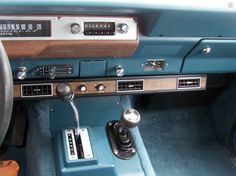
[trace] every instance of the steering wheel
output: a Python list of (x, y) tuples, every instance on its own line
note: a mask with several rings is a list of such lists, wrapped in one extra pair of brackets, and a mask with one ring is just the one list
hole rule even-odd
[(13, 103), (13, 81), (11, 69), (7, 54), (3, 46), (1, 40), (0, 42), (0, 146), (1, 146), (6, 134), (10, 123), (12, 111)]

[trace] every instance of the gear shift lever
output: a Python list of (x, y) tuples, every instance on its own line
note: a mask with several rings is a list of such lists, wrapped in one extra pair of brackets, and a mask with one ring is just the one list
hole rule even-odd
[(133, 128), (131, 129), (130, 130), (130, 134), (132, 135), (135, 146), (140, 158), (142, 158), (140, 161), (141, 163), (146, 176), (156, 176), (155, 172), (153, 168), (148, 155), (145, 149), (145, 147), (142, 141), (142, 138), (140, 134), (138, 129), (134, 127), (138, 126), (139, 123), (141, 119), (141, 117), (138, 111), (134, 109), (130, 108), (124, 111), (123, 112), (121, 116), (121, 123), (122, 123), (128, 128)]
[(74, 103), (73, 98), (74, 100), (74, 95), (72, 91), (72, 89), (70, 85), (65, 83), (61, 83), (57, 85), (56, 90), (57, 95), (61, 97), (64, 101), (69, 103), (74, 113), (75, 130), (75, 136), (78, 137), (80, 133), (79, 116), (78, 110), (77, 109)]
[(128, 128), (133, 128), (137, 126), (138, 126), (139, 123), (141, 119), (141, 117), (138, 111), (134, 109), (130, 108), (131, 109), (128, 109), (124, 111), (123, 112), (121, 116), (121, 124), (122, 122), (124, 126)]
[(141, 119), (141, 117), (138, 111), (134, 109), (130, 108), (124, 111), (123, 110), (120, 121), (114, 120), (115, 121), (110, 121), (107, 125), (107, 130), (111, 146), (112, 146), (113, 153), (118, 157), (122, 159), (130, 159), (134, 156), (136, 152), (136, 148), (135, 143), (131, 134), (128, 128), (132, 128), (136, 127), (139, 123)]

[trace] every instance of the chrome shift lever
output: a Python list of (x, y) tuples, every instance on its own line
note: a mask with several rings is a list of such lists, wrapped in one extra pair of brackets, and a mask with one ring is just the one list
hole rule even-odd
[(74, 115), (75, 130), (75, 134), (77, 138), (78, 137), (80, 133), (79, 116), (78, 110), (77, 109), (74, 103), (73, 98), (74, 100), (74, 95), (72, 89), (70, 85), (65, 83), (61, 83), (57, 85), (56, 90), (57, 95), (61, 97), (64, 101), (69, 103), (73, 111)]
[(134, 109), (130, 108), (122, 112), (120, 120), (115, 120), (108, 122), (107, 127), (107, 129), (108, 135), (113, 152), (118, 158), (127, 160), (132, 158), (135, 156), (136, 150), (135, 141), (133, 140), (131, 127), (132, 128), (133, 128), (137, 127), (141, 119), (141, 117), (138, 111)]
[(122, 112), (121, 118), (120, 120), (123, 124), (125, 127), (129, 128), (133, 128), (137, 126), (138, 126), (139, 123), (141, 119), (141, 117), (138, 111), (132, 108), (130, 108)]

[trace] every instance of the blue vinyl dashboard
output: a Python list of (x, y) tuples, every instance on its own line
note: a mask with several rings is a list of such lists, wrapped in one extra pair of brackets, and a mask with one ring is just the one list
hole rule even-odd
[[(13, 59), (11, 62), (14, 78), (16, 79), (18, 68), (25, 65), (28, 69), (28, 74), (27, 78), (32, 79), (46, 79), (49, 77), (41, 77), (38, 73), (37, 68), (42, 65), (51, 65), (70, 64), (74, 66), (73, 71), (74, 72), (67, 77), (73, 78), (96, 77), (112, 77), (116, 76), (115, 69), (117, 65), (123, 66), (125, 70), (124, 76), (136, 76), (168, 74), (214, 73), (235, 72), (236, 70), (236, 61), (235, 44), (236, 40), (230, 39), (205, 39), (207, 40), (189, 39), (169, 39), (165, 40), (156, 38), (140, 37), (140, 44), (132, 57), (122, 58), (68, 58), (60, 59), (56, 58), (44, 59)], [(145, 70), (145, 63), (149, 60), (163, 60), (167, 63), (163, 70)], [(207, 47), (211, 47), (211, 52), (208, 54), (204, 54), (200, 51)]]
[[(114, 47), (107, 43), (107, 55), (103, 53), (102, 46), (99, 55), (90, 55), (90, 51), (81, 49), (76, 53), (84, 53), (86, 54), (70, 57), (71, 50), (67, 48), (63, 48), (64, 44), (67, 46), (68, 40), (63, 41), (56, 52), (67, 53), (66, 57), (61, 58), (54, 54), (42, 57), (14, 57), (10, 58), (14, 78), (17, 82), (17, 76), (20, 67), (27, 67), (27, 77), (24, 81), (31, 80), (70, 79), (91, 78), (106, 78), (117, 77), (117, 67), (121, 67), (124, 71), (122, 74), (123, 78), (135, 76), (143, 77), (147, 76), (170, 75), (200, 74), (217, 73), (231, 73), (236, 71), (236, 52), (234, 48), (236, 39), (236, 25), (235, 20), (236, 14), (236, 10), (233, 2), (216, 2), (210, 1), (205, 4), (200, 2), (188, 1), (149, 1), (145, 2), (125, 1), (100, 1), (96, 0), (86, 1), (77, 0), (61, 1), (62, 0), (40, 1), (15, 0), (13, 1), (0, 1), (1, 18), (4, 16), (55, 16), (59, 18), (65, 16), (78, 16), (100, 18), (105, 17), (120, 18), (133, 17), (137, 23), (138, 30), (136, 44), (128, 54), (124, 55), (120, 54), (127, 49), (124, 36), (120, 44), (113, 43)], [(70, 69), (66, 75), (60, 74), (51, 76), (46, 73), (41, 73), (40, 70), (54, 69), (58, 66), (62, 69)], [(27, 47), (21, 47), (19, 50), (29, 49), (30, 43)], [(88, 42), (86, 46), (92, 48), (93, 44), (92, 45)], [(22, 43), (23, 46), (24, 42), (19, 40), (18, 43)], [(73, 66), (73, 68), (67, 68), (66, 66)], [(51, 51), (50, 46), (46, 51)], [(83, 49), (83, 43), (79, 46)], [(66, 39), (65, 35), (60, 37)], [(114, 55), (108, 52), (114, 52)]]

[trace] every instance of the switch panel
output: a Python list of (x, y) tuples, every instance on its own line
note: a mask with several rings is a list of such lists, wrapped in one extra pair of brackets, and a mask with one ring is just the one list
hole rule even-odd
[[(126, 77), (122, 79), (111, 78), (106, 80), (98, 78), (97, 79), (93, 78), (89, 79), (88, 78), (84, 79), (76, 79), (72, 81), (67, 83), (71, 85), (72, 88), (75, 95), (105, 95), (110, 94), (114, 95), (139, 93), (140, 94), (146, 93), (163, 92), (184, 91), (188, 91), (205, 90), (207, 82), (207, 75), (172, 75), (170, 76), (160, 76), (138, 77)], [(26, 85), (19, 83), (14, 85), (14, 98), (22, 98), (20, 93), (21, 91), (21, 86)], [(60, 84), (60, 80), (52, 82), (54, 88), (53, 92), (53, 96), (57, 96), (55, 88)]]
[(37, 67), (38, 76), (41, 78), (45, 78), (43, 77), (54, 79), (56, 77), (67, 77), (71, 75), (72, 73), (73, 75), (73, 65), (41, 65)]

